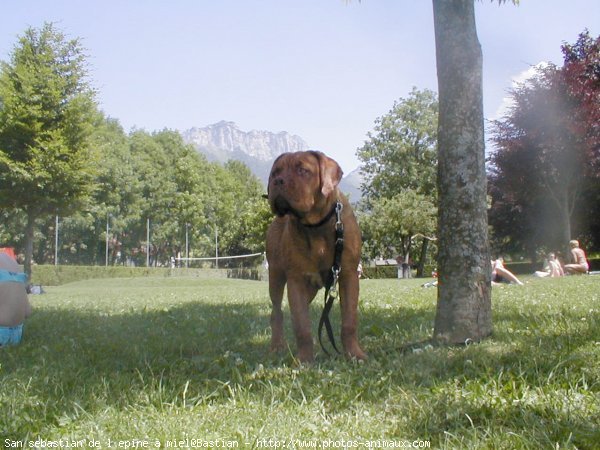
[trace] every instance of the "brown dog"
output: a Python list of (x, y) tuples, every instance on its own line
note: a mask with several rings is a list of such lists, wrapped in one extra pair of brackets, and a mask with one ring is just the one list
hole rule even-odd
[(279, 351), (286, 348), (283, 332), (282, 298), (286, 282), (293, 328), (297, 344), (297, 359), (302, 362), (311, 362), (314, 358), (309, 309), (309, 305), (320, 288), (324, 287), (331, 274), (335, 251), (335, 225), (337, 221), (335, 206), (338, 200), (343, 203), (342, 220), (344, 228), (344, 246), (341, 258), (341, 270), (339, 276), (339, 286), (342, 315), (342, 342), (345, 355), (362, 360), (368, 358), (359, 345), (357, 337), (357, 314), (359, 283), (357, 271), (361, 249), (361, 235), (356, 219), (346, 198), (337, 188), (342, 176), (342, 170), (336, 162), (320, 152), (308, 151), (283, 154), (275, 160), (269, 177), (268, 197), (272, 210), (277, 216), (270, 225), (267, 235), (267, 258), (269, 266), (269, 287), (272, 304), (271, 322), (272, 334), (271, 351)]

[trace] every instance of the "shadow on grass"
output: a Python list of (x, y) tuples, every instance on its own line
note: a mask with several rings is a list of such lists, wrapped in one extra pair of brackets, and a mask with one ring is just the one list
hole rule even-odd
[[(426, 345), (432, 331), (436, 303), (427, 300), (414, 303), (383, 305), (374, 303), (361, 309), (360, 325), (362, 346), (370, 355), (369, 363), (359, 364), (325, 356), (316, 346), (317, 362), (313, 368), (292, 373), (293, 359), (290, 354), (277, 357), (269, 354), (269, 303), (265, 288), (264, 303), (218, 303), (190, 302), (155, 310), (135, 310), (113, 314), (105, 309), (78, 310), (66, 307), (40, 307), (27, 322), (23, 345), (0, 352), (0, 405), (5, 413), (0, 418), (0, 428), (15, 437), (26, 432), (32, 435), (68, 422), (82, 410), (89, 414), (112, 409), (123, 410), (143, 406), (162, 410), (166, 405), (177, 407), (229, 401), (236, 387), (260, 401), (268, 396), (275, 397), (282, 403), (293, 400), (300, 404), (307, 399), (322, 398), (331, 413), (346, 412), (358, 403), (378, 405), (400, 392), (415, 392), (411, 401), (425, 403), (408, 420), (416, 433), (441, 435), (474, 416), (490, 421), (499, 416), (492, 403), (480, 406), (459, 399), (451, 401), (453, 391), (466, 384), (477, 383), (486, 386), (502, 375), (532, 387), (542, 387), (556, 377), (566, 377), (558, 383), (577, 383), (556, 371), (562, 364), (572, 366), (578, 375), (586, 368), (585, 349), (599, 340), (597, 320), (582, 321), (578, 311), (562, 310), (555, 318), (533, 307), (524, 312), (513, 307), (495, 307), (496, 332), (488, 341), (467, 347), (436, 347)], [(321, 309), (318, 296), (310, 310), (315, 331)], [(339, 331), (339, 306), (332, 315), (334, 329)], [(289, 320), (286, 313), (286, 334), (293, 351)], [(597, 383), (598, 374), (590, 372), (589, 383)], [(511, 407), (499, 419), (506, 420), (513, 413)], [(523, 412), (528, 420), (536, 416), (536, 411)], [(570, 424), (567, 416), (563, 420), (565, 427)]]
[[(194, 302), (158, 310), (113, 314), (102, 312), (39, 308), (27, 323), (24, 342), (19, 348), (9, 349), (2, 367), (4, 376), (16, 369), (39, 368), (40, 363), (70, 370), (76, 367), (89, 369), (101, 377), (124, 371), (136, 371), (169, 372), (186, 364), (191, 377), (210, 378), (221, 373), (213, 364), (227, 355), (235, 358), (238, 364), (288, 363), (293, 361), (289, 355), (283, 359), (274, 358), (268, 351), (270, 335), (269, 320), (269, 303), (265, 297), (265, 304), (211, 304)], [(564, 310), (558, 318), (549, 318), (547, 313), (531, 310), (525, 315), (512, 309), (499, 309), (494, 312), (495, 334), (489, 339), (499, 345), (518, 344), (514, 352), (539, 350), (540, 354), (547, 355), (550, 350), (573, 352), (597, 339), (597, 321), (582, 321), (579, 312)], [(371, 308), (361, 311), (360, 322), (361, 343), (372, 359), (388, 360), (400, 357), (419, 355), (430, 348), (435, 306), (428, 308), (396, 305), (393, 309)], [(311, 307), (314, 342), (321, 305), (317, 298)], [(286, 310), (285, 324), (287, 340), (293, 352), (294, 342), (290, 329), (289, 315)], [(316, 343), (317, 364), (341, 359), (326, 357)], [(338, 344), (340, 324), (338, 311), (333, 311), (332, 320)], [(459, 352), (464, 346), (446, 347)], [(18, 359), (19, 353), (29, 355), (22, 359)]]
[(0, 428), (12, 437), (41, 433), (49, 426), (57, 426), (80, 411), (100, 411), (107, 408), (126, 409), (134, 405), (153, 405), (162, 408), (162, 403), (181, 404), (183, 390), (188, 386), (187, 398), (202, 401), (227, 394), (226, 384), (242, 381), (242, 374), (253, 369), (249, 366), (266, 357), (268, 318), (262, 305), (234, 304), (224, 305), (197, 303), (188, 303), (163, 310), (111, 314), (100, 311), (39, 307), (26, 323), (23, 342), (17, 347), (0, 349), (0, 402), (3, 412), (0, 418)]
[[(51, 355), (58, 365), (67, 368), (75, 366), (89, 367), (101, 375), (122, 371), (141, 371), (151, 367), (154, 371), (177, 368), (181, 361), (203, 358), (218, 358), (228, 351), (255, 357), (262, 351), (263, 343), (258, 339), (267, 332), (268, 319), (260, 305), (234, 304), (225, 305), (194, 303), (189, 303), (159, 310), (132, 311), (113, 314), (101, 311), (54, 309), (39, 308), (26, 324), (24, 341), (20, 349), (10, 349), (15, 355), (19, 351)], [(14, 364), (5, 365), (4, 370), (23, 368), (23, 361), (14, 360)], [(30, 364), (39, 364), (35, 359)]]

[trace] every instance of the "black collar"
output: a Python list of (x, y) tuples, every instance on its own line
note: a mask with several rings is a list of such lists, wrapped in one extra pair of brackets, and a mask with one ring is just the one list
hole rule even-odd
[(326, 223), (335, 215), (338, 208), (339, 200), (337, 200), (334, 204), (332, 209), (331, 210), (322, 220), (315, 224), (301, 224), (305, 227), (310, 228), (317, 228), (325, 224)]

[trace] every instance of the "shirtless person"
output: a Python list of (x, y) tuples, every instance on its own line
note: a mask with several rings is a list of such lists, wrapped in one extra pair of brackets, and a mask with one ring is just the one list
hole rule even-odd
[(556, 258), (556, 255), (553, 253), (549, 253), (546, 264), (543, 271), (537, 271), (533, 274), (538, 277), (559, 277), (564, 275), (563, 269), (560, 263)]
[(27, 284), (27, 276), (21, 270), (16, 262), (9, 256), (5, 253), (0, 253), (0, 347), (19, 344), (21, 340), (24, 320), (31, 312), (31, 306), (28, 300), (26, 288)]
[(524, 285), (514, 274), (504, 267), (503, 260), (502, 256), (496, 260), (491, 260), (492, 270), (492, 285), (497, 284), (503, 281), (510, 283), (514, 283), (520, 285)]
[(571, 240), (569, 244), (571, 248), (571, 257), (574, 262), (575, 263), (567, 264), (563, 267), (568, 274), (585, 274), (589, 269), (589, 267), (585, 253), (579, 246), (579, 242), (576, 240)]

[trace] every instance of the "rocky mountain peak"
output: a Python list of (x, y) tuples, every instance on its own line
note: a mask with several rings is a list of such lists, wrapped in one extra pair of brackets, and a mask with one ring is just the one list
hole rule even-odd
[[(309, 149), (308, 144), (300, 137), (284, 131), (276, 133), (265, 131), (242, 131), (235, 122), (227, 121), (220, 122), (200, 128), (192, 128), (181, 133), (185, 142), (194, 146), (197, 151), (205, 155), (209, 160), (224, 163), (232, 159), (244, 162), (251, 170), (257, 176), (266, 184), (273, 161), (280, 155), (287, 152), (304, 151)], [(352, 200), (360, 199), (360, 175), (358, 171), (350, 174), (342, 180), (341, 189), (350, 195)]]
[(281, 154), (287, 152), (299, 151), (308, 149), (307, 143), (301, 138), (284, 131), (277, 133), (256, 130), (248, 131), (240, 130), (236, 123), (228, 121), (222, 121), (202, 128), (193, 128), (182, 133), (184, 140), (188, 143), (194, 145), (197, 150), (205, 154), (209, 159), (224, 162), (230, 159), (238, 159), (245, 162), (249, 159), (255, 159), (262, 162), (271, 161)]

